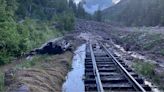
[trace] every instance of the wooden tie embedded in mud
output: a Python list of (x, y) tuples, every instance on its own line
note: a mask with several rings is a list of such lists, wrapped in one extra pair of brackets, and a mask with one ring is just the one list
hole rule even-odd
[(85, 91), (88, 92), (100, 92), (119, 91), (127, 91), (125, 92), (133, 91), (137, 91), (142, 92), (151, 91), (151, 88), (148, 86), (144, 84), (144, 80), (139, 76), (122, 61), (123, 60), (118, 59), (118, 57), (110, 52), (102, 43), (98, 43), (100, 44), (98, 45), (102, 47), (100, 48), (93, 47), (90, 43), (87, 47), (86, 51), (85, 68), (85, 81), (84, 79), (85, 87)]

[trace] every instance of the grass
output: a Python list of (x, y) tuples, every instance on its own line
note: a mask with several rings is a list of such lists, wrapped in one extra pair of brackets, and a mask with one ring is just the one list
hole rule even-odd
[(36, 67), (41, 66), (40, 63), (46, 62), (44, 63), (48, 62), (52, 62), (51, 61), (55, 60), (55, 58), (58, 58), (58, 55), (50, 55), (44, 54), (46, 55), (41, 55), (33, 56), (31, 60), (24, 59), (21, 64), (18, 64), (15, 68), (19, 69), (23, 69), (35, 67), (36, 65)]
[[(28, 85), (31, 85), (30, 88), (32, 91), (33, 92), (40, 92), (37, 90), (41, 90), (42, 88), (41, 86), (43, 85), (47, 85), (43, 88), (45, 90), (53, 90), (53, 92), (59, 92), (59, 90), (61, 90), (62, 85), (65, 79), (65, 77), (70, 67), (72, 59), (72, 53), (68, 52), (67, 52), (60, 55), (39, 55), (32, 58), (34, 59), (30, 60), (27, 60), (23, 63), (16, 67), (23, 70), (21, 71), (25, 70), (23, 74), (25, 74), (28, 76), (30, 76), (28, 80), (26, 76), (21, 76), (20, 75), (21, 79), (20, 83), (23, 83), (22, 82)], [(32, 81), (35, 81), (36, 84), (34, 86)], [(35, 74), (32, 73), (35, 71)], [(20, 76), (16, 77), (19, 78), (19, 77)], [(46, 79), (46, 80), (44, 79), (45, 77)], [(25, 69), (28, 68), (27, 70)], [(29, 73), (27, 74), (25, 73)], [(47, 92), (49, 91), (45, 91)]]
[(155, 66), (154, 65), (147, 62), (138, 61), (134, 63), (133, 66), (135, 70), (145, 76), (150, 77), (154, 76), (154, 70)]
[(4, 74), (0, 72), (0, 92), (4, 92)]
[(136, 60), (134, 64), (132, 66), (137, 72), (146, 77), (150, 79), (152, 80), (150, 81), (152, 81), (160, 87), (158, 88), (164, 90), (164, 88), (162, 84), (163, 84), (161, 81), (161, 75), (156, 75), (155, 72), (155, 65), (151, 64), (152, 63), (142, 61), (140, 60)]
[(38, 55), (40, 56), (35, 56), (30, 60), (24, 60), (23, 63), (20, 64), (15, 67), (18, 68), (30, 68), (34, 66), (39, 65), (39, 63), (43, 61), (46, 62), (50, 61), (51, 60), (51, 56), (45, 55)]
[[(15, 81), (18, 81), (20, 83), (24, 83), (24, 82), (28, 84), (29, 85), (33, 85), (33, 81), (37, 82), (36, 84), (35, 87), (30, 87), (31, 88), (35, 91), (32, 92), (38, 92), (37, 89), (40, 89), (40, 84), (37, 84), (38, 83), (40, 83), (41, 80), (43, 84), (50, 85), (54, 86), (53, 87), (51, 88), (56, 87), (53, 89), (57, 90), (61, 89), (62, 85), (63, 82), (67, 73), (71, 66), (71, 63), (73, 54), (71, 52), (67, 52), (60, 55), (39, 55), (33, 56), (33, 57), (31, 60), (27, 60), (25, 59), (21, 61), (21, 63), (13, 67), (14, 69), (18, 69), (18, 73), (17, 70), (15, 76)], [(0, 72), (0, 92), (4, 92), (9, 89), (4, 89), (7, 88), (11, 86), (5, 85), (4, 84), (4, 74)], [(28, 75), (32, 78), (29, 80), (25, 77), (27, 76), (22, 76), (21, 74), (23, 73)], [(52, 82), (46, 81), (53, 78), (55, 80), (51, 81)], [(19, 74), (19, 69), (25, 72), (20, 73), (20, 75)], [(33, 75), (33, 71), (35, 71), (37, 76)], [(44, 77), (49, 78), (46, 80), (44, 80)], [(11, 85), (18, 86), (15, 83)], [(22, 81), (19, 81), (19, 78), (24, 78), (20, 80)], [(49, 89), (49, 88), (50, 87), (46, 88)], [(28, 80), (27, 82), (25, 81)], [(45, 89), (47, 86), (44, 88)], [(37, 88), (35, 89), (36, 86)], [(39, 81), (37, 81), (38, 79)], [(57, 85), (55, 86), (53, 85)], [(48, 75), (45, 75), (46, 74)]]

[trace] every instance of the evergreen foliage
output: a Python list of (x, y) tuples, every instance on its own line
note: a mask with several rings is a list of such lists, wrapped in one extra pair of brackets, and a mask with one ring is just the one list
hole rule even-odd
[(101, 12), (100, 8), (95, 12), (94, 17), (95, 15), (95, 20), (101, 22), (102, 20), (102, 10)]
[[(64, 31), (68, 31), (72, 30), (74, 26), (75, 12), (76, 9), (74, 4), (70, 6), (70, 2), (69, 4), (67, 0), (0, 0), (0, 65), (3, 65), (10, 62), (13, 57), (18, 57), (22, 55), (26, 52), (40, 45), (51, 38), (53, 38), (59, 35), (60, 35), (60, 33)], [(60, 24), (60, 28), (58, 28), (53, 24), (55, 23)]]
[(121, 0), (121, 2), (114, 6), (107, 9), (103, 11), (104, 19), (110, 21), (114, 21), (121, 22), (126, 25), (129, 26), (155, 26), (160, 25), (164, 26), (164, 0)]

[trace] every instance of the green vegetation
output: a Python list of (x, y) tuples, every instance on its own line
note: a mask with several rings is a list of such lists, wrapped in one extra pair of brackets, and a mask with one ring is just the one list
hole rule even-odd
[(154, 70), (155, 66), (154, 65), (147, 62), (140, 61), (136, 61), (138, 62), (135, 62), (133, 66), (137, 71), (145, 76), (149, 77), (153, 77), (154, 75)]
[(134, 62), (134, 63), (132, 67), (138, 72), (144, 76), (146, 76), (146, 77), (151, 79), (152, 81), (158, 85), (159, 85), (159, 88), (163, 90), (164, 89), (162, 84), (163, 84), (162, 80), (163, 81), (162, 79), (164, 75), (159, 75), (155, 74), (155, 65), (152, 64), (148, 62), (145, 62), (141, 60), (137, 60), (135, 61)]
[(4, 76), (0, 71), (0, 92), (4, 92)]
[(121, 22), (126, 25), (129, 26), (155, 26), (160, 25), (164, 26), (164, 0), (123, 0), (118, 4), (105, 10), (104, 11), (103, 13), (105, 20), (112, 21)]
[(72, 30), (74, 26), (75, 16), (77, 17), (84, 18), (86, 14), (83, 8), (81, 2), (77, 7), (73, 1), (71, 0), (69, 2), (66, 0), (0, 0), (0, 33), (1, 31), (0, 38), (0, 65), (3, 65), (10, 62), (13, 58), (18, 57), (22, 55), (26, 52), (32, 49), (37, 47), (48, 40), (59, 36), (64, 33), (68, 32)]
[(33, 59), (29, 60), (24, 60), (23, 63), (20, 64), (15, 67), (17, 68), (30, 68), (34, 66), (39, 65), (37, 64), (43, 61), (51, 61), (51, 56), (46, 55), (42, 55), (40, 56), (35, 56), (31, 58)]
[(30, 59), (26, 60), (28, 59), (24, 59), (23, 58), (22, 63), (19, 64), (14, 67), (14, 68), (19, 69), (24, 69), (28, 68), (37, 67), (37, 68), (41, 66), (42, 66), (42, 63), (44, 66), (45, 63), (49, 63), (53, 61), (57, 61), (53, 59), (59, 58), (58, 55), (50, 55), (44, 54), (46, 55), (38, 55), (34, 56)]
[(95, 12), (94, 17), (95, 15), (94, 20), (101, 22), (102, 20), (102, 10), (101, 12), (100, 8)]
[(87, 13), (83, 7), (83, 5), (86, 3), (82, 1), (83, 2), (79, 2), (79, 3), (77, 6), (74, 2), (74, 0), (69, 0), (69, 6), (73, 11), (76, 17), (82, 19), (93, 19), (93, 16)]

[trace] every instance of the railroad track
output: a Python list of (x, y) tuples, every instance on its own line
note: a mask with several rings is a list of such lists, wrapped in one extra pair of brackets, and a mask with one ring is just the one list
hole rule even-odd
[(102, 43), (100, 43), (96, 45), (88, 44), (88, 45), (86, 49), (85, 69), (85, 81), (84, 79), (85, 87), (85, 91), (88, 92), (111, 92), (115, 91), (126, 92), (133, 92), (131, 91), (144, 92), (151, 91), (151, 88), (148, 86), (144, 84), (144, 80), (137, 74), (131, 69), (121, 60), (115, 55), (110, 52)]

